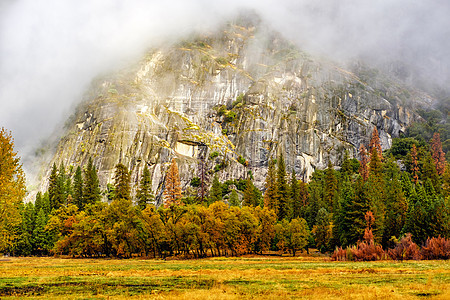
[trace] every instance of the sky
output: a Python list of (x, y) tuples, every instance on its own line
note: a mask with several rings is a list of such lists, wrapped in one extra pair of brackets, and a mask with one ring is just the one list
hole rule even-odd
[(185, 37), (194, 32), (203, 30), (210, 31), (245, 9), (253, 9), (268, 24), (306, 51), (338, 61), (352, 61), (361, 58), (374, 65), (385, 66), (392, 62), (400, 62), (408, 66), (413, 78), (429, 81), (450, 90), (450, 1), (444, 0), (275, 0), (183, 0), (121, 0), (93, 0), (87, 1), (65, 0), (0, 0), (0, 126), (12, 131), (19, 156), (26, 157), (58, 128), (70, 114), (94, 78), (136, 61), (147, 49)]

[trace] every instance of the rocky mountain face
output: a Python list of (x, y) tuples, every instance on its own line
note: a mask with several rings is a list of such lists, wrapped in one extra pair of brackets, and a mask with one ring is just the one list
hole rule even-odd
[(353, 73), (324, 60), (319, 60), (305, 53), (262, 24), (229, 24), (217, 32), (201, 35), (171, 46), (150, 51), (135, 66), (94, 82), (84, 101), (66, 124), (67, 130), (58, 145), (51, 163), (63, 163), (67, 166), (84, 165), (91, 156), (97, 168), (102, 189), (112, 181), (115, 165), (121, 161), (131, 170), (133, 183), (137, 184), (145, 165), (149, 166), (153, 176), (154, 190), (158, 192), (171, 159), (175, 157), (179, 165), (182, 184), (186, 187), (197, 173), (199, 160), (204, 157), (207, 169), (218, 174), (221, 180), (246, 177), (251, 170), (256, 185), (262, 188), (267, 170), (268, 160), (283, 151), (288, 170), (294, 169), (301, 179), (306, 180), (316, 168), (325, 168), (329, 159), (333, 165), (339, 165), (346, 150), (354, 157), (361, 143), (367, 145), (374, 126), (378, 127), (383, 149), (389, 148), (393, 137), (397, 137), (412, 122), (420, 118), (414, 112), (414, 106), (431, 100), (425, 95), (406, 89), (363, 68)]

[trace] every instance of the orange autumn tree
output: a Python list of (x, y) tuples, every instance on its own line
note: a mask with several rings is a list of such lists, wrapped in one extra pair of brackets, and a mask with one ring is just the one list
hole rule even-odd
[(445, 154), (442, 149), (442, 144), (440, 138), (440, 134), (436, 132), (433, 136), (432, 141), (431, 139), (432, 157), (437, 171), (439, 175), (443, 175), (445, 168), (445, 162), (446, 162), (445, 158)]
[(412, 170), (414, 184), (417, 184), (418, 182), (418, 176), (419, 170), (418, 159), (417, 155), (418, 155), (416, 146), (413, 143), (411, 151)]
[(380, 161), (382, 161), (382, 150), (379, 136), (378, 131), (376, 126), (374, 126), (374, 127), (369, 145), (369, 153), (371, 154), (373, 151), (373, 149), (376, 149)]
[(14, 151), (14, 142), (11, 133), (4, 128), (0, 128), (0, 252), (7, 251), (11, 249), (18, 235), (18, 226), (21, 221), (21, 216), (19, 210), (22, 201), (26, 194), (25, 181), (25, 176), (20, 163), (20, 159)]
[(168, 207), (171, 205), (180, 205), (181, 203), (182, 194), (178, 168), (177, 164), (174, 158), (173, 158), (165, 179), (165, 191), (164, 189), (165, 202), (164, 207)]
[(369, 175), (368, 164), (369, 160), (368, 160), (366, 148), (361, 144), (359, 151), (360, 159), (360, 165), (359, 172), (362, 177), (364, 181), (367, 181)]

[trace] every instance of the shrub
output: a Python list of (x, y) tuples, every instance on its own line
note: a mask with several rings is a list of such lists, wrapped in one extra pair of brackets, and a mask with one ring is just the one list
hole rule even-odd
[(217, 112), (218, 116), (220, 116), (224, 115), (228, 112), (225, 105), (222, 105), (217, 108)]
[(191, 186), (194, 187), (199, 187), (201, 182), (199, 177), (193, 177), (190, 183)]
[(219, 152), (215, 151), (214, 151), (210, 153), (209, 158), (212, 160), (215, 158), (219, 156)]
[(440, 237), (434, 238), (428, 238), (426, 241), (424, 246), (422, 247), (421, 252), (423, 259), (449, 259), (450, 257), (450, 240), (444, 238), (439, 236)]
[(361, 242), (358, 243), (356, 247), (352, 249), (353, 259), (356, 261), (373, 261), (377, 260), (382, 259), (384, 255), (384, 251), (380, 245), (376, 245), (372, 239), (370, 242), (365, 241)]
[(396, 245), (393, 249), (389, 249), (388, 251), (388, 255), (391, 259), (396, 260), (402, 261), (403, 260), (413, 260), (420, 259), (419, 247), (412, 240), (412, 235), (408, 232)]
[(337, 247), (331, 256), (331, 259), (335, 261), (346, 261), (347, 259), (347, 251), (341, 247)]
[(238, 162), (244, 166), (248, 166), (248, 161), (244, 159), (240, 154), (237, 160)]
[(224, 123), (225, 121), (225, 123), (229, 123), (234, 121), (236, 117), (236, 113), (233, 111), (228, 111), (225, 115)]
[[(237, 108), (241, 107), (244, 101), (244, 94), (241, 94), (237, 96), (236, 100), (232, 103), (232, 107), (235, 108)], [(239, 106), (239, 107), (236, 106), (240, 105)]]

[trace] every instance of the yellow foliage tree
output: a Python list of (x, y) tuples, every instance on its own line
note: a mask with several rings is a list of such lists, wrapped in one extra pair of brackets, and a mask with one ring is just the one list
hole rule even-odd
[(172, 205), (180, 205), (182, 196), (181, 185), (179, 175), (178, 167), (175, 159), (172, 159), (172, 162), (167, 173), (165, 180), (165, 188), (164, 192), (165, 200), (165, 207)]
[(20, 159), (14, 151), (14, 142), (11, 133), (4, 128), (0, 128), (0, 133), (0, 252), (6, 251), (12, 247), (18, 234), (16, 231), (21, 221), (21, 217), (19, 211), (19, 207), (23, 200), (26, 194), (25, 181), (25, 177), (20, 163)]

